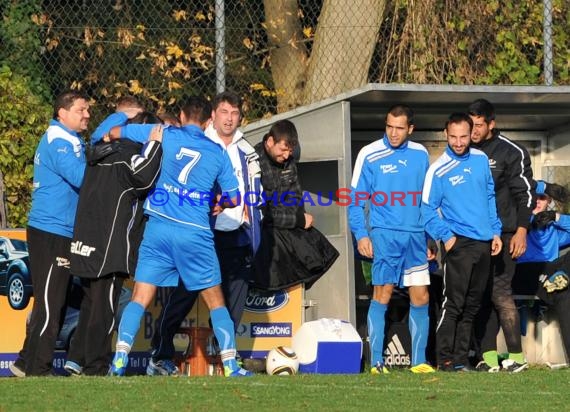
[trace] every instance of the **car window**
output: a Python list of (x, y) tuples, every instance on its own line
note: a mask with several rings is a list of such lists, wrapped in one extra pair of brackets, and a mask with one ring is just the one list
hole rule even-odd
[(12, 244), (15, 250), (17, 251), (26, 252), (28, 251), (27, 246), (27, 242), (21, 240), (15, 239), (11, 239)]

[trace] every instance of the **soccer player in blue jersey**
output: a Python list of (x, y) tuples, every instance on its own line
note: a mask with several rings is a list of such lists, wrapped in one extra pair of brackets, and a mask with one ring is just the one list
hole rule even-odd
[[(421, 145), (408, 140), (414, 128), (413, 111), (403, 104), (391, 107), (386, 117), (385, 133), (382, 138), (366, 146), (359, 152), (354, 168), (351, 186), (351, 203), (348, 209), (350, 227), (356, 239), (358, 252), (365, 257), (373, 258), (372, 274), (373, 294), (367, 318), (372, 360), (371, 374), (389, 373), (384, 364), (382, 351), (384, 342), (385, 315), (394, 287), (408, 287), (410, 298), (410, 308), (409, 325), (412, 342), (411, 372), (426, 373), (434, 372), (434, 368), (427, 363), (425, 351), (429, 334), (428, 289), (430, 282), (428, 267), (428, 251), (426, 235), (420, 217), (421, 193), (425, 174), (429, 165), (428, 151)], [(365, 215), (365, 208), (368, 204), (369, 208), (368, 220)]]
[[(214, 242), (222, 276), (222, 289), (226, 305), (237, 331), (243, 314), (253, 270), (252, 259), (258, 248), (261, 236), (261, 211), (254, 202), (245, 201), (234, 208), (227, 208), (210, 220), (214, 235)], [(216, 95), (212, 100), (212, 121), (205, 131), (206, 136), (221, 146), (227, 151), (239, 183), (240, 193), (261, 193), (261, 174), (258, 156), (253, 147), (248, 143), (239, 129), (242, 113), (242, 102), (239, 96), (228, 90)], [(147, 375), (165, 375), (176, 376), (179, 372), (173, 360), (175, 349), (173, 341), (175, 334), (196, 301), (198, 293), (186, 289), (182, 283), (168, 296), (167, 302), (162, 308), (152, 340), (152, 350), (147, 369)]]
[(468, 353), (473, 321), (478, 312), (489, 277), (491, 256), (501, 252), (501, 224), (496, 211), (494, 185), (487, 157), (482, 151), (469, 147), (473, 121), (466, 113), (454, 113), (448, 119), (445, 130), (448, 145), (445, 151), (430, 167), (426, 175), (422, 198), (421, 211), (426, 230), (432, 238), (443, 242), (444, 284), (443, 301), (436, 331), (436, 345), (438, 366), (439, 370), (452, 372), (471, 369), (468, 364)]
[[(163, 132), (163, 160), (159, 177), (154, 191), (145, 202), (145, 212), (149, 216), (139, 254), (132, 300), (125, 309), (120, 323), (115, 356), (111, 366), (110, 375), (124, 375), (128, 360), (128, 355), (140, 326), (140, 321), (145, 309), (151, 302), (158, 286), (177, 286), (180, 278), (188, 290), (199, 290), (209, 310), (215, 335), (221, 348), (220, 353), (226, 376), (247, 376), (252, 374), (237, 366), (234, 326), (223, 299), (219, 264), (215, 253), (213, 235), (209, 222), (211, 195), (215, 184), (220, 187), (224, 197), (216, 202), (215, 213), (221, 212), (219, 206), (233, 206), (237, 203), (238, 185), (229, 157), (223, 148), (206, 137), (203, 132), (210, 118), (211, 106), (205, 99), (195, 97), (190, 99), (183, 107), (180, 115), (181, 127), (166, 127)], [(153, 125), (128, 125), (123, 127), (111, 129), (110, 138), (128, 137), (135, 140), (146, 139)]]

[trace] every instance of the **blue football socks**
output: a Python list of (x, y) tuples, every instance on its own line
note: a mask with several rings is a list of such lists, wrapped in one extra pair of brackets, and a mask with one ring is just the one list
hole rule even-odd
[(232, 320), (226, 307), (222, 306), (210, 311), (210, 317), (216, 338), (220, 347), (220, 353), (223, 365), (225, 370), (234, 371), (239, 369), (236, 359), (236, 349), (234, 329), (234, 325)]
[[(134, 342), (135, 337), (140, 327), (140, 322), (145, 310), (143, 306), (136, 302), (130, 301), (124, 309), (121, 319), (118, 331), (117, 350), (124, 350), (128, 345), (128, 353)], [(119, 343), (121, 343), (123, 347), (119, 348)]]
[(382, 304), (375, 300), (371, 300), (367, 320), (371, 354), (371, 364), (375, 365), (379, 363), (384, 364), (382, 351), (384, 342), (385, 316), (388, 305)]
[(420, 364), (426, 363), (426, 357), (425, 353), (429, 334), (429, 315), (428, 304), (417, 306), (410, 303), (409, 322), (408, 321), (412, 345), (412, 357), (411, 362), (412, 366)]

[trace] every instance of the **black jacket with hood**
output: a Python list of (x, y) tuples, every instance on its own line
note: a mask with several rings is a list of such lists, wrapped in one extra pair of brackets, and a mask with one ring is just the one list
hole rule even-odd
[(121, 139), (111, 143), (97, 143), (86, 155), (88, 164), (80, 191), (71, 250), (71, 273), (83, 278), (98, 278), (114, 273), (134, 274), (144, 227), (143, 203), (159, 172), (162, 158), (161, 142), (151, 141), (144, 146), (127, 139)]
[(284, 164), (276, 164), (265, 151), (263, 141), (254, 147), (259, 156), (263, 189), (266, 195), (266, 202), (262, 209), (264, 214), (262, 225), (261, 243), (255, 255), (253, 285), (258, 288), (268, 290), (281, 290), (302, 283), (308, 289), (324, 274), (328, 271), (340, 254), (323, 234), (315, 228), (304, 229), (305, 222), (302, 190), (298, 179), (296, 162), (293, 156)]
[(514, 233), (519, 226), (528, 228), (532, 211), (535, 207), (536, 193), (536, 183), (533, 176), (530, 157), (528, 151), (520, 145), (503, 136), (498, 129), (493, 129), (491, 138), (483, 141), (473, 146), (481, 150), (487, 155), (494, 182), (495, 188), (497, 211), (502, 223), (502, 233)]

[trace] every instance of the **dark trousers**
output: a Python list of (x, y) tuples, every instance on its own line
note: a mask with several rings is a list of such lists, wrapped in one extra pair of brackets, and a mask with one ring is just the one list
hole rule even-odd
[(556, 315), (559, 323), (560, 331), (567, 357), (570, 356), (570, 289), (567, 289), (551, 293), (547, 293), (541, 284), (538, 288), (536, 295), (548, 305), (548, 307), (554, 309)]
[[(251, 264), (252, 258), (250, 246), (228, 247), (216, 239), (216, 251), (220, 265), (222, 277), (222, 289), (227, 308), (234, 323), (234, 329), (237, 330), (243, 313), (248, 292), (252, 268)], [(174, 336), (180, 325), (191, 309), (197, 298), (200, 291), (188, 291), (180, 281), (178, 287), (169, 295), (157, 321), (157, 325), (152, 340), (152, 359), (172, 359), (175, 352), (173, 341)]]
[(558, 270), (562, 270), (570, 275), (570, 254), (567, 254), (553, 262), (541, 262), (523, 263), (517, 265), (515, 277), (513, 281), (513, 289), (516, 294), (532, 295), (534, 294), (540, 298), (549, 308), (554, 310), (559, 323), (561, 335), (567, 356), (570, 356), (570, 289), (567, 289), (551, 293), (547, 293), (539, 279), (541, 274), (551, 275)]
[(535, 295), (540, 285), (539, 283), (539, 278), (541, 274), (545, 272), (548, 262), (526, 262), (517, 264), (512, 283), (513, 295)]
[(122, 285), (126, 276), (125, 274), (113, 274), (101, 278), (93, 279), (82, 278), (81, 282), (83, 293), (78, 323), (69, 348), (67, 359), (72, 361), (83, 367), (83, 374), (105, 376), (108, 372), (112, 351), (111, 344), (113, 332), (117, 325), (117, 312)]
[(490, 243), (459, 236), (455, 244), (451, 250), (443, 255), (444, 271), (443, 280), (444, 284), (443, 301), (436, 331), (436, 347), (438, 364), (448, 363), (468, 365), (468, 353), (473, 321), (478, 312), (483, 294), (488, 281), (490, 257)]
[(27, 238), (30, 261), (30, 267), (34, 296), (34, 304), (31, 315), (28, 334), (24, 343), (25, 361), (25, 371), (27, 376), (38, 376), (51, 374), (54, 347), (60, 327), (62, 312), (65, 308), (66, 298), (71, 277), (69, 270), (70, 246), (70, 238), (27, 227)]
[(491, 280), (485, 293), (478, 319), (476, 331), (476, 336), (480, 343), (481, 353), (497, 349), (497, 334), (502, 327), (508, 352), (513, 354), (522, 352), (520, 317), (513, 298), (512, 289), (512, 283), (517, 263), (511, 257), (509, 251), (509, 245), (512, 238), (512, 233), (502, 234), (503, 248), (499, 255), (492, 257), (491, 262)]

